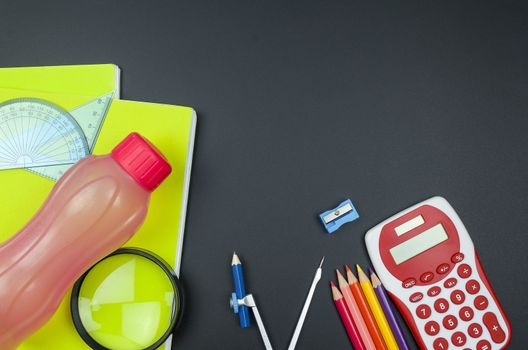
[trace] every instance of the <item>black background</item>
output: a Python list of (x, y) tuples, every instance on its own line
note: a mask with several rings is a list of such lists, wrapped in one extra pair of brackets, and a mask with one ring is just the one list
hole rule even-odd
[[(513, 325), (512, 349), (521, 349), (528, 344), (527, 322), (527, 251), (528, 99), (528, 3), (524, 1), (408, 1), (145, 1), (3, 1), (0, 10), (0, 66), (50, 65), (112, 62), (123, 68), (122, 98), (194, 106), (198, 113), (198, 130), (181, 278), (188, 291), (188, 309), (173, 349), (262, 349), (257, 327), (242, 331), (227, 305), (232, 283), (229, 266), (232, 252), (236, 249), (245, 263), (248, 291), (254, 292), (275, 348), (286, 349), (318, 261), (325, 254), (324, 272), (298, 343), (298, 349), (342, 349), (351, 348), (331, 300), (328, 282), (345, 263), (369, 264), (363, 241), (365, 231), (392, 214), (433, 195), (443, 195), (458, 212), (472, 236), (489, 277)], [(325, 234), (315, 215), (350, 197), (362, 216), (333, 235)]]

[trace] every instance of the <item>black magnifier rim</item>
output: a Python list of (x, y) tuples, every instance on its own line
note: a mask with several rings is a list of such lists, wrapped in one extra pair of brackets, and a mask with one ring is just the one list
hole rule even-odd
[(73, 287), (70, 302), (70, 309), (73, 322), (78, 333), (85, 342), (94, 350), (116, 350), (104, 347), (92, 338), (82, 323), (79, 312), (78, 298), (83, 281), (93, 268), (102, 261), (113, 256), (123, 254), (128, 254), (137, 255), (148, 259), (160, 267), (165, 272), (172, 284), (173, 288), (176, 292), (179, 307), (175, 314), (172, 318), (169, 326), (165, 333), (154, 343), (148, 347), (141, 350), (155, 350), (163, 344), (179, 325), (183, 316), (184, 306), (184, 302), (183, 289), (180, 281), (170, 266), (162, 258), (151, 252), (140, 248), (121, 248), (102, 259), (83, 274), (76, 282)]

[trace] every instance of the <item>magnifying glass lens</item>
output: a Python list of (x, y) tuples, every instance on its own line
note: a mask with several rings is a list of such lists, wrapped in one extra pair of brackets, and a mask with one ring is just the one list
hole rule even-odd
[(173, 282), (170, 277), (162, 267), (146, 257), (134, 254), (117, 254), (105, 258), (92, 268), (85, 276), (79, 289), (77, 298), (78, 316), (86, 334), (103, 348), (125, 350), (139, 350), (151, 348), (155, 343), (160, 341), (174, 325), (173, 318), (180, 308), (178, 295)]

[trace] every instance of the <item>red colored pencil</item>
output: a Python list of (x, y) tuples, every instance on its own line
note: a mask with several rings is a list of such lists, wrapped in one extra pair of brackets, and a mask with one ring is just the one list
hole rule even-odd
[(365, 350), (365, 348), (357, 328), (352, 319), (347, 309), (345, 302), (342, 295), (338, 289), (332, 281), (330, 283), (334, 302), (346, 331), (349, 338), (355, 350)]

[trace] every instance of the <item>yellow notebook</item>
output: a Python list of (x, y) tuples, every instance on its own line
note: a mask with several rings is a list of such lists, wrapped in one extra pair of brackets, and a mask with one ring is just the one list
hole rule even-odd
[[(196, 114), (192, 108), (121, 100), (111, 100), (103, 123), (94, 145), (93, 154), (107, 154), (121, 140), (132, 131), (137, 131), (153, 142), (167, 158), (173, 167), (173, 172), (161, 186), (153, 193), (147, 217), (144, 224), (126, 246), (140, 247), (154, 252), (168, 262), (173, 264), (174, 270), (179, 273), (194, 141), (196, 121)], [(10, 238), (31, 218), (43, 202), (54, 184), (52, 180), (35, 173), (22, 169), (0, 170), (0, 182), (2, 186), (0, 193), (0, 211), (5, 218), (0, 233), (0, 242)], [(90, 349), (77, 334), (71, 320), (68, 293), (53, 317), (47, 324), (24, 342), (19, 348), (23, 350), (52, 349), (59, 350)], [(94, 96), (50, 93), (17, 89), (0, 89), (0, 104), (17, 99), (37, 99), (47, 101), (67, 111), (73, 111), (94, 101)], [(0, 115), (0, 137), (3, 121)], [(170, 340), (166, 343), (166, 348), (170, 350)]]
[(66, 94), (75, 94), (89, 96), (100, 96), (112, 91), (114, 92), (114, 98), (120, 99), (120, 71), (119, 67), (113, 64), (95, 64), (93, 65), (72, 65), (58, 66), (24, 67), (0, 68), (0, 84), (1, 88), (16, 89)]

